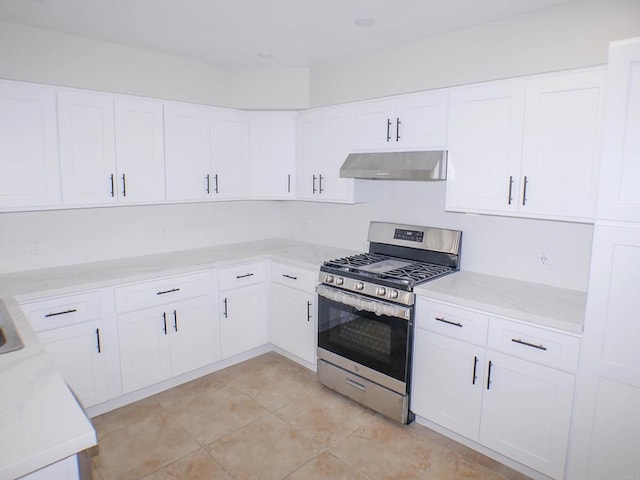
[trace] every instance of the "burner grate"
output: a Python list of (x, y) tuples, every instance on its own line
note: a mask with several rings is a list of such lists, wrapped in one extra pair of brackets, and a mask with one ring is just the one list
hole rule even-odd
[(352, 269), (355, 270), (359, 267), (370, 265), (381, 261), (393, 258), (385, 255), (368, 253), (363, 253), (355, 255), (336, 259), (324, 262), (325, 266), (348, 270)]
[(417, 283), (425, 281), (429, 279), (437, 277), (453, 271), (451, 267), (433, 264), (415, 263), (408, 266), (399, 268), (380, 274), (378, 278), (399, 280), (405, 283)]

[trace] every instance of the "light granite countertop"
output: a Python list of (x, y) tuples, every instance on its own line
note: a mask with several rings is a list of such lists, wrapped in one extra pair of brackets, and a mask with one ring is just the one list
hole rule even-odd
[(0, 294), (24, 344), (24, 349), (0, 355), (0, 376), (2, 383), (0, 398), (0, 480), (7, 480), (19, 477), (96, 445), (97, 441), (93, 427), (46, 353), (17, 302), (53, 295), (62, 295), (89, 289), (98, 288), (246, 262), (270, 259), (296, 266), (316, 269), (326, 260), (355, 253), (349, 250), (282, 239), (273, 239), (206, 248), (29, 271), (0, 275)]
[[(355, 251), (283, 239), (271, 239), (228, 245), (74, 265), (0, 275), (0, 294), (25, 346), (22, 350), (0, 355), (0, 377), (2, 381), (2, 393), (0, 397), (0, 480), (17, 478), (97, 444), (95, 431), (42, 347), (17, 302), (55, 295), (62, 295), (90, 289), (108, 287), (125, 283), (268, 259), (304, 268), (318, 269), (324, 260), (351, 255)], [(417, 294), (496, 314), (578, 333), (582, 331), (586, 293), (562, 289), (467, 272), (456, 273), (416, 288)]]
[(586, 292), (582, 292), (476, 273), (461, 271), (424, 284), (414, 289), (417, 295), (451, 303), (460, 306), (479, 310), (492, 314), (529, 322), (574, 333), (582, 333), (586, 304)]

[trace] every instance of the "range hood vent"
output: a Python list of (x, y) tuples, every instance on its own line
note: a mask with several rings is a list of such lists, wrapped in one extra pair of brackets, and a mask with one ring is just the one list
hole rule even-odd
[(352, 153), (348, 155), (340, 170), (340, 177), (346, 178), (389, 180), (436, 181), (445, 180), (447, 167), (447, 151), (414, 151), (411, 152)]

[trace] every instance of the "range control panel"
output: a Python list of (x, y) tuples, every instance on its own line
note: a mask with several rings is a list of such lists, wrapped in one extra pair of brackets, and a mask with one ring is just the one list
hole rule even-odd
[(395, 229), (394, 235), (394, 239), (396, 239), (415, 242), (422, 243), (424, 238), (424, 232), (422, 231), (401, 229)]

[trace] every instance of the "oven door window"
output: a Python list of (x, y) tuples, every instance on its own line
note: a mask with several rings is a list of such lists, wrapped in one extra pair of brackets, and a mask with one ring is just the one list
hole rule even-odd
[(318, 334), (318, 346), (333, 353), (392, 377), (403, 382), (407, 382), (407, 368), (410, 349), (410, 334), (413, 322), (390, 316), (379, 316), (372, 312), (362, 311), (324, 297), (319, 297)]

